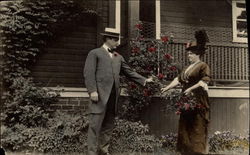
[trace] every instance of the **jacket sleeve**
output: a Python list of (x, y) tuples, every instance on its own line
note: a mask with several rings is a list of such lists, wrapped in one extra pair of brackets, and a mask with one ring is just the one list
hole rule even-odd
[(90, 93), (97, 91), (96, 82), (96, 67), (97, 59), (96, 55), (94, 51), (90, 51), (86, 59), (86, 60), (84, 68), (84, 72), (85, 84), (88, 91)]
[(145, 83), (146, 78), (132, 70), (132, 69), (127, 63), (122, 56), (121, 60), (122, 58), (121, 63), (121, 73), (123, 74), (131, 80), (138, 83), (142, 85), (146, 84)]

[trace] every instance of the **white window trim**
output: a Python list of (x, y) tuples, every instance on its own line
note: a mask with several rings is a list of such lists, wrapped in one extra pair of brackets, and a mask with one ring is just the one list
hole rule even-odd
[(233, 42), (243, 43), (247, 43), (248, 41), (248, 39), (246, 38), (241, 38), (237, 37), (237, 22), (236, 20), (237, 16), (236, 18), (237, 15), (235, 11), (236, 11), (236, 3), (238, 2), (245, 3), (245, 1), (239, 0), (233, 0), (232, 3), (232, 24), (233, 24), (232, 26), (233, 30), (232, 28), (233, 34)]
[(116, 0), (115, 5), (115, 28), (112, 28), (106, 27), (105, 30), (107, 32), (119, 33), (120, 35), (121, 20), (121, 2), (120, 0)]
[(160, 0), (155, 0), (155, 6), (156, 16), (155, 21), (156, 19), (156, 39), (160, 39), (161, 37), (161, 20), (160, 11), (161, 13), (160, 8), (161, 10), (160, 4)]

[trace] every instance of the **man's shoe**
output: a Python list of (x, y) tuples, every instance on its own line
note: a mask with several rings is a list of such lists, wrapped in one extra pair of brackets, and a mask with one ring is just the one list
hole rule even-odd
[(102, 149), (101, 150), (100, 148), (99, 153), (98, 155), (111, 155), (109, 152)]
[(5, 155), (5, 152), (3, 148), (0, 148), (0, 155)]

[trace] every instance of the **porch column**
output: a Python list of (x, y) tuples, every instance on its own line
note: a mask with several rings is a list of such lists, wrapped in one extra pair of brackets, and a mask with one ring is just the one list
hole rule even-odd
[(161, 13), (160, 15), (161, 9), (160, 4), (160, 0), (155, 0), (155, 16), (156, 20), (155, 18), (156, 24), (156, 39), (160, 39), (161, 31)]

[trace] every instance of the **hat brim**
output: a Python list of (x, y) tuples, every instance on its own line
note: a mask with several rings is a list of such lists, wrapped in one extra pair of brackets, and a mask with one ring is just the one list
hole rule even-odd
[(123, 38), (123, 36), (110, 34), (106, 33), (100, 33), (100, 35), (105, 36), (107, 36), (117, 38)]

